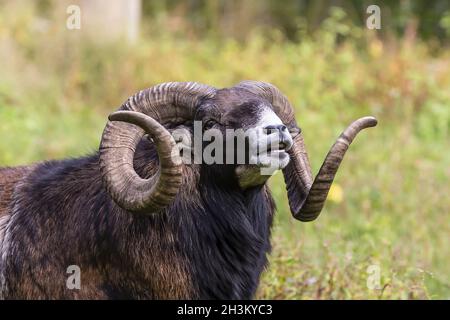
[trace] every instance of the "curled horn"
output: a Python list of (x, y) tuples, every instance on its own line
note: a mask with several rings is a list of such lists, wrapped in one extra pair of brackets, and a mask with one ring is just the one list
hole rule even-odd
[[(114, 201), (124, 209), (134, 212), (149, 214), (159, 211), (169, 205), (176, 195), (182, 180), (182, 172), (181, 161), (172, 152), (175, 142), (165, 125), (181, 123), (192, 120), (196, 109), (202, 99), (214, 96), (216, 89), (209, 86), (193, 82), (173, 82), (158, 85), (144, 90), (129, 98), (118, 111), (110, 115), (109, 120), (105, 127), (100, 145), (100, 167), (105, 187)], [(158, 153), (159, 161), (159, 168), (156, 174), (148, 179), (141, 178), (135, 171), (133, 164), (134, 155), (136, 148), (142, 137), (147, 133), (153, 139)]]
[(295, 121), (293, 108), (285, 96), (274, 86), (268, 83), (253, 81), (243, 81), (236, 86), (247, 90), (268, 100), (272, 105), (274, 110), (283, 122), (288, 126), (294, 141), (293, 147), (288, 151), (291, 159), (289, 163), (283, 170), (288, 196), (291, 213), (297, 219), (301, 221), (311, 221), (316, 219), (320, 214), (337, 171), (349, 146), (358, 133), (363, 129), (370, 127), (376, 126), (377, 120), (373, 117), (364, 117), (357, 120), (348, 126), (346, 130), (341, 134), (328, 153), (315, 179), (313, 179), (308, 157), (304, 144), (303, 137)]

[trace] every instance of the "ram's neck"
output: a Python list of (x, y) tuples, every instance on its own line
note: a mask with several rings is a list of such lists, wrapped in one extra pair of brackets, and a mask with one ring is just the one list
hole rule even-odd
[[(180, 244), (184, 245), (183, 250), (191, 264), (192, 276), (196, 279), (199, 298), (245, 299), (252, 298), (257, 287), (260, 275), (267, 261), (266, 256), (270, 249), (270, 231), (274, 207), (272, 200), (265, 186), (248, 190), (244, 192), (237, 188), (225, 188), (221, 185), (217, 185), (212, 177), (209, 181), (200, 185), (198, 189), (200, 201), (191, 197), (188, 211), (190, 222), (186, 224), (181, 235)], [(205, 181), (203, 175), (201, 181)]]

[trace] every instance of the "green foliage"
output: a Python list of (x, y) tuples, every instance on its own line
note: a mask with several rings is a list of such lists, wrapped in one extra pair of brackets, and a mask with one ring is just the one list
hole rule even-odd
[[(363, 28), (369, 15), (366, 10), (371, 5), (377, 5), (381, 8), (382, 26), (380, 33), (383, 37), (398, 36), (403, 36), (412, 25), (421, 39), (448, 41), (450, 35), (448, 31), (448, 13), (450, 9), (450, 2), (446, 0), (405, 0), (401, 1), (381, 0), (376, 1), (364, 0), (335, 0), (331, 1), (321, 0), (266, 0), (250, 1), (228, 0), (143, 0), (143, 12), (145, 16), (152, 19), (173, 16), (173, 23), (183, 17), (183, 23), (174, 23), (170, 25), (179, 31), (202, 35), (206, 33), (222, 36), (230, 36), (241, 40), (245, 39), (254, 28), (278, 29), (290, 40), (302, 39), (305, 31), (310, 35), (323, 27), (323, 22), (329, 17), (330, 7), (346, 13), (346, 21), (351, 22)], [(302, 27), (307, 26), (306, 30)]]
[[(45, 32), (35, 25), (33, 7), (12, 13), (6, 9), (0, 13), (0, 165), (18, 165), (46, 159), (78, 156), (96, 150), (107, 115), (137, 90), (162, 82), (195, 80), (220, 87), (230, 86), (243, 79), (258, 79), (276, 84), (296, 107), (297, 119), (303, 130), (313, 169), (317, 171), (330, 145), (344, 127), (356, 117), (371, 114), (379, 119), (378, 127), (364, 132), (357, 138), (343, 164), (324, 212), (316, 222), (304, 224), (293, 220), (289, 212), (281, 173), (271, 179), (271, 185), (278, 209), (273, 237), (274, 245), (270, 265), (262, 280), (258, 298), (333, 299), (368, 298), (375, 299), (450, 298), (450, 248), (448, 244), (450, 231), (450, 90), (450, 52), (444, 48), (431, 55), (425, 43), (400, 39), (382, 42), (376, 35), (346, 22), (342, 9), (335, 9), (316, 34), (303, 37), (299, 43), (288, 42), (277, 32), (263, 34), (255, 31), (245, 43), (213, 36), (194, 40), (158, 28), (158, 22), (148, 27), (138, 45), (126, 46), (115, 43), (89, 43), (57, 25), (49, 25)], [(380, 265), (382, 290), (367, 289), (367, 266)]]

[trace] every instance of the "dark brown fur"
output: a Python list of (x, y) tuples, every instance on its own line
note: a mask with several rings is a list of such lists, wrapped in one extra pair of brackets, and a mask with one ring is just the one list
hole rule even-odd
[[(21, 179), (3, 175), (1, 188), (9, 192), (2, 192), (2, 211), (13, 216), (8, 230), (10, 234), (9, 247), (3, 269), (7, 286), (3, 293), (4, 298), (50, 299), (73, 299), (140, 298), (167, 299), (192, 298), (250, 298), (256, 289), (259, 276), (266, 262), (266, 253), (270, 247), (268, 239), (273, 207), (270, 196), (263, 187), (261, 195), (265, 202), (257, 204), (261, 210), (249, 209), (244, 193), (235, 204), (231, 198), (222, 211), (217, 208), (218, 204), (239, 191), (230, 191), (225, 197), (215, 189), (220, 186), (207, 186), (203, 189), (199, 188), (200, 167), (188, 166), (184, 168), (184, 182), (176, 201), (163, 213), (146, 218), (136, 217), (118, 207), (109, 197), (103, 188), (97, 163), (98, 159), (94, 156), (85, 159), (43, 163), (33, 168), (19, 169)], [(149, 164), (141, 162), (151, 151), (148, 145), (138, 152), (136, 159), (137, 170), (144, 177), (152, 175), (155, 170), (156, 158)], [(69, 265), (78, 265), (81, 270), (81, 290), (66, 289), (66, 270)], [(243, 273), (242, 288), (234, 287), (235, 277)], [(217, 222), (209, 216), (212, 209), (219, 213)], [(241, 245), (243, 253), (235, 252)], [(257, 189), (248, 193), (261, 194)]]
[[(270, 250), (269, 234), (275, 205), (265, 184), (243, 191), (239, 186), (232, 166), (185, 165), (183, 169), (183, 183), (173, 203), (164, 210), (148, 216), (135, 215), (119, 207), (111, 198), (104, 187), (99, 167), (99, 155), (84, 158), (47, 162), (24, 168), (0, 169), (0, 214), (9, 217), (7, 223), (3, 223), (4, 233), (0, 248), (4, 256), (0, 263), (0, 273), (5, 279), (0, 294), (5, 299), (187, 299), (209, 298), (222, 299), (252, 298), (259, 282), (259, 278), (267, 262), (267, 254)], [(136, 151), (134, 165), (137, 173), (144, 178), (153, 176), (158, 165), (157, 153), (152, 143), (144, 138)], [(251, 98), (247, 105), (232, 112), (221, 103), (227, 103), (224, 96), (222, 101), (213, 101), (208, 108), (217, 108), (223, 115), (218, 121), (225, 121), (229, 125), (237, 125), (239, 121), (251, 124), (257, 105)], [(66, 288), (67, 269), (72, 264), (81, 268), (81, 290)], [(202, 108), (196, 118), (206, 120), (201, 115)], [(214, 114), (210, 109), (205, 115)], [(245, 115), (249, 120), (243, 121)]]

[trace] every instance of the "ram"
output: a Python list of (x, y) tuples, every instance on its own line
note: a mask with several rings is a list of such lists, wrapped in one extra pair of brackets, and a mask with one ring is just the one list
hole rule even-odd
[[(361, 129), (377, 125), (374, 117), (364, 117), (352, 123), (340, 136), (327, 155), (317, 176), (313, 179), (301, 131), (297, 125), (292, 107), (285, 96), (272, 84), (254, 81), (244, 81), (232, 88), (219, 89), (193, 82), (164, 83), (142, 91), (129, 98), (116, 113), (111, 114), (104, 130), (98, 154), (76, 159), (45, 162), (28, 166), (0, 169), (0, 294), (3, 299), (237, 299), (248, 299), (254, 296), (270, 250), (270, 233), (274, 211), (274, 203), (266, 183), (270, 176), (261, 172), (270, 163), (283, 171), (291, 211), (296, 220), (313, 221), (320, 213), (339, 165), (350, 143)], [(186, 162), (174, 133), (180, 131), (193, 136), (195, 123), (201, 123), (202, 133), (212, 129), (224, 133), (224, 144), (229, 129), (260, 132), (256, 139), (246, 139), (245, 163), (227, 163)], [(79, 289), (67, 286), (68, 266), (78, 266), (81, 283)], [(247, 150), (263, 150), (253, 159)], [(203, 142), (200, 149), (205, 150), (208, 144)], [(272, 146), (261, 149), (261, 143)], [(224, 158), (231, 151), (226, 148)]]

